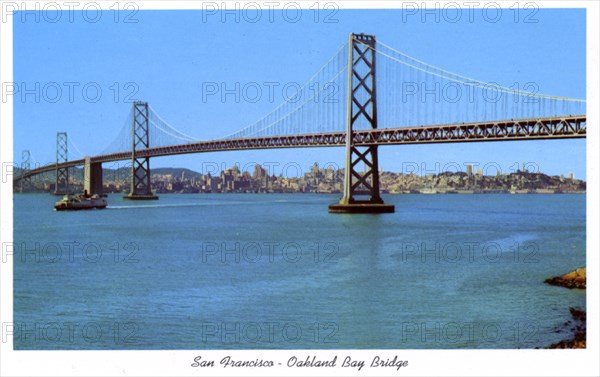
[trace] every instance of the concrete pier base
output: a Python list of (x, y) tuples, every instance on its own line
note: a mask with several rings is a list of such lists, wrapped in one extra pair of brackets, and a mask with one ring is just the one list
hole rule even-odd
[(91, 163), (91, 159), (86, 156), (84, 166), (84, 193), (90, 196), (96, 194), (102, 197), (103, 193), (103, 178), (102, 163)]
[(395, 205), (380, 203), (382, 204), (370, 203), (352, 203), (344, 204), (340, 203), (337, 203), (329, 205), (329, 213), (343, 213), (352, 214), (361, 213), (368, 214), (391, 213), (395, 213)]

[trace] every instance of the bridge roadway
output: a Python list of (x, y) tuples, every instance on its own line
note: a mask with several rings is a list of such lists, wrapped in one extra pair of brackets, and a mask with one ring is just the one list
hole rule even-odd
[[(363, 130), (354, 130), (352, 143), (356, 146), (418, 144), (462, 142), (478, 142), (578, 138), (586, 138), (586, 115), (571, 116), (561, 117), (515, 119), (478, 123), (468, 123), (409, 127)], [(137, 151), (137, 158), (166, 156), (170, 155), (238, 150), (311, 147), (340, 147), (346, 145), (346, 132), (338, 132), (294, 135), (290, 136), (275, 136), (206, 141), (162, 147), (155, 147)], [(15, 182), (24, 178), (60, 168), (84, 165), (85, 159), (78, 159), (59, 164), (51, 164), (30, 170), (13, 178)], [(90, 157), (93, 164), (132, 159), (132, 151)]]

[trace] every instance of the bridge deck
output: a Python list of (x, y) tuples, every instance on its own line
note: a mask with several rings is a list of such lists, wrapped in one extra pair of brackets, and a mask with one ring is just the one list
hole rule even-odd
[[(476, 123), (437, 125), (393, 128), (357, 131), (353, 133), (353, 145), (389, 145), (468, 142), (477, 142), (582, 138), (586, 138), (586, 115), (564, 117), (532, 118)], [(277, 136), (222, 140), (216, 140), (145, 149), (137, 152), (138, 157), (155, 157), (182, 154), (257, 149), (320, 147), (339, 147), (345, 145), (346, 132), (325, 133), (283, 136)], [(24, 178), (60, 168), (84, 165), (84, 158), (59, 164), (51, 164), (34, 169), (14, 177), (14, 182)], [(131, 159), (131, 151), (90, 157), (92, 163), (100, 163)]]

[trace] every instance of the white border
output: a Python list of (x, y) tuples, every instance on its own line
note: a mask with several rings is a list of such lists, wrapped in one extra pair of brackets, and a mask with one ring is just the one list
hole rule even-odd
[[(598, 275), (600, 242), (598, 230), (600, 209), (598, 200), (599, 186), (598, 162), (600, 162), (598, 108), (600, 99), (599, 90), (600, 3), (593, 1), (535, 1), (541, 8), (582, 7), (587, 8), (587, 125), (587, 268), (588, 274), (587, 305), (588, 327), (587, 350), (486, 350), (420, 351), (414, 350), (350, 351), (342, 350), (314, 351), (76, 351), (12, 351), (12, 341), (0, 344), (0, 376), (40, 375), (87, 376), (124, 375), (132, 376), (213, 375), (305, 375), (309, 374), (328, 375), (352, 374), (352, 370), (305, 368), (256, 368), (232, 369), (212, 368), (205, 370), (189, 367), (194, 357), (201, 354), (205, 359), (219, 360), (226, 355), (246, 359), (272, 359), (283, 364), (293, 355), (302, 356), (318, 354), (320, 358), (342, 357), (349, 355), (362, 360), (370, 360), (374, 355), (391, 356), (398, 355), (400, 359), (409, 360), (409, 367), (396, 372), (395, 368), (373, 369), (365, 368), (353, 375), (405, 375), (428, 376), (432, 375), (481, 376), (485, 375), (600, 376), (598, 331), (599, 317), (598, 296)], [(13, 103), (10, 97), (7, 103), (0, 103), (1, 162), (13, 161)], [(0, 82), (12, 82), (13, 71), (12, 60), (12, 18), (0, 24)], [(12, 322), (12, 263), (0, 263), (0, 323)], [(2, 183), (0, 192), (1, 232), (2, 242), (11, 242), (13, 233), (12, 204), (12, 179)], [(201, 3), (188, 1), (134, 1), (142, 9), (202, 9)], [(401, 2), (367, 1), (336, 1), (340, 8), (402, 8)], [(105, 10), (114, 5), (116, 1), (98, 2)], [(301, 4), (306, 8), (317, 2), (312, 0)], [(81, 9), (86, 2), (80, 0), (75, 9)], [(443, 4), (456, 2), (435, 1), (427, 4)], [(506, 7), (513, 5), (515, 0), (502, 3)], [(28, 9), (34, 9), (32, 4), (27, 2)], [(38, 1), (42, 5), (51, 1)], [(18, 1), (20, 7), (27, 3)], [(280, 8), (286, 3), (278, 2)], [(6, 170), (3, 165), (3, 179)], [(131, 1), (119, 1), (123, 4)]]

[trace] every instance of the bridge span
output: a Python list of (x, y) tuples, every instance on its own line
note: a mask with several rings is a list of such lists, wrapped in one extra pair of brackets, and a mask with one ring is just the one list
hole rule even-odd
[[(68, 161), (66, 132), (57, 134), (57, 163), (26, 170), (14, 177), (14, 183), (27, 180), (40, 173), (56, 171), (56, 193), (68, 186), (68, 168), (84, 165), (85, 189), (89, 194), (102, 193), (102, 163), (131, 159), (131, 189), (127, 199), (158, 199), (151, 191), (149, 158), (185, 154), (262, 149), (328, 147), (346, 147), (344, 192), (340, 202), (329, 206), (330, 212), (365, 213), (394, 212), (394, 207), (383, 202), (379, 189), (378, 146), (391, 145), (568, 139), (586, 137), (587, 123), (584, 100), (535, 93), (484, 82), (447, 71), (418, 60), (377, 41), (373, 35), (351, 33), (348, 40), (318, 72), (302, 86), (297, 94), (312, 94), (304, 101), (287, 100), (261, 119), (224, 138), (213, 140), (198, 140), (180, 132), (160, 118), (145, 102), (133, 102), (129, 123), (117, 138), (117, 142), (125, 142), (127, 146), (106, 153)], [(345, 93), (345, 101), (331, 101), (327, 93), (333, 87), (335, 93)], [(468, 88), (469, 96), (449, 95), (449, 88), (461, 94), (461, 87)], [(439, 94), (430, 88), (443, 88), (444, 99), (440, 101)], [(425, 97), (415, 97), (420, 87), (424, 87)], [(167, 138), (161, 142), (156, 135)], [(427, 96), (433, 92), (433, 101)], [(22, 166), (30, 167), (27, 160)]]

